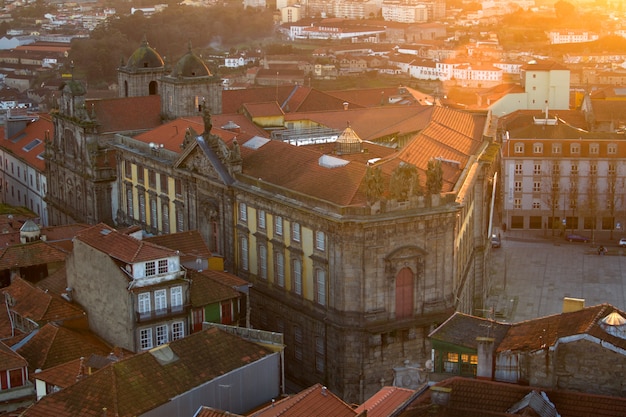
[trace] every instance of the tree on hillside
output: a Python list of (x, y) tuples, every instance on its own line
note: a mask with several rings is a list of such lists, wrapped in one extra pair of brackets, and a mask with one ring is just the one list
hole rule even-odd
[(568, 19), (572, 17), (576, 12), (575, 6), (571, 3), (567, 1), (563, 0), (559, 0), (554, 4), (555, 10), (556, 15), (558, 19)]

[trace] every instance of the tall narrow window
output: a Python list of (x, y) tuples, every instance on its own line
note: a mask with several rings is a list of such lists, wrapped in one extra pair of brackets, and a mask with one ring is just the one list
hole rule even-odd
[(239, 220), (242, 222), (246, 222), (247, 220), (247, 205), (244, 203), (240, 203), (239, 206)]
[(176, 340), (185, 337), (184, 322), (175, 322), (173, 323), (172, 324), (172, 340)]
[(157, 207), (157, 203), (155, 199), (151, 198), (150, 201), (151, 222), (150, 222), (153, 227), (158, 227), (158, 218)]
[(139, 212), (140, 218), (139, 220), (143, 223), (147, 222), (146, 221), (146, 208), (145, 195), (142, 190), (139, 190)]
[(152, 348), (153, 346), (152, 331), (151, 327), (146, 329), (144, 329), (140, 330), (140, 348), (143, 350), (147, 350)]
[(257, 211), (258, 217), (258, 227), (261, 229), (265, 229), (266, 227), (266, 212), (263, 210), (259, 210)]
[(184, 216), (183, 207), (177, 205), (176, 208), (176, 224), (177, 232), (181, 232), (184, 231)]
[(170, 290), (170, 303), (172, 311), (181, 311), (183, 306), (183, 299), (182, 286), (175, 286), (177, 287), (172, 287)]
[(162, 204), (162, 229), (163, 233), (168, 234), (170, 233), (169, 214), (169, 207), (167, 203)]
[(278, 286), (283, 287), (285, 286), (285, 277), (284, 260), (284, 256), (282, 252), (277, 252), (276, 255), (276, 263), (275, 267), (276, 273), (276, 282)]
[(144, 185), (145, 181), (144, 180), (144, 169), (142, 166), (138, 165), (137, 166), (137, 182), (142, 185)]
[(315, 357), (316, 371), (319, 373), (324, 373), (325, 367), (325, 346), (323, 337), (315, 337)]
[(325, 249), (325, 236), (324, 232), (318, 231), (316, 231), (316, 239), (315, 246), (317, 250), (324, 251)]
[(142, 314), (150, 313), (151, 309), (151, 306), (150, 293), (148, 292), (144, 293), (142, 293), (138, 294), (138, 311), (141, 315)]
[(160, 314), (165, 314), (167, 311), (167, 293), (165, 289), (161, 289), (159, 290), (155, 290), (154, 293), (155, 313), (159, 315)]
[(167, 194), (168, 192), (168, 178), (166, 174), (160, 174), (160, 189), (162, 193)]
[(316, 302), (321, 305), (326, 305), (326, 289), (327, 285), (326, 278), (326, 270), (319, 268), (315, 270), (316, 278)]
[(292, 225), (292, 240), (296, 242), (300, 242), (300, 224), (294, 222)]
[(275, 234), (278, 236), (282, 236), (283, 234), (283, 220), (281, 216), (275, 216), (274, 218), (275, 230)]
[(128, 188), (127, 191), (127, 214), (129, 218), (133, 218), (134, 217), (133, 208), (133, 192), (132, 188)]
[(298, 295), (302, 295), (302, 262), (298, 259), (293, 259), (293, 288), (294, 292)]
[(160, 326), (156, 326), (156, 345), (158, 346), (164, 344), (168, 342), (168, 326), (166, 325), (158, 325)]
[(242, 270), (248, 271), (249, 269), (249, 261), (248, 246), (248, 242), (247, 238), (243, 237), (242, 239), (241, 237), (241, 256), (240, 263)]
[(259, 269), (258, 273), (260, 278), (265, 279), (267, 279), (267, 247), (263, 245), (262, 245), (260, 246), (259, 247)]

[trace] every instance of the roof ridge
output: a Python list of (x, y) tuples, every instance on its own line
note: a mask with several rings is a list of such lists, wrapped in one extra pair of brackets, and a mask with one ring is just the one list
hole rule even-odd
[[(314, 393), (318, 386), (322, 389), (326, 388), (321, 385), (322, 384), (317, 383), (300, 395), (296, 395), (294, 400), (281, 411), (276, 416), (282, 415), (292, 408), (297, 404), (302, 401), (310, 395)], [(284, 400), (287, 402), (288, 398)]]
[(599, 310), (595, 316), (594, 317), (593, 321), (589, 323), (587, 327), (585, 329), (585, 333), (587, 333), (597, 324), (601, 317), (602, 316), (603, 316), (607, 309), (611, 307), (611, 305), (607, 303), (603, 303), (602, 305), (601, 303)]

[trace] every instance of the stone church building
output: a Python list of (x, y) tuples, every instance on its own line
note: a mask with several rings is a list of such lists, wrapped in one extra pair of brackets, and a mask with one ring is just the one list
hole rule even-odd
[[(49, 182), (50, 219), (53, 224), (106, 221), (117, 226), (139, 225), (149, 234), (198, 229), (214, 253), (224, 256), (225, 268), (250, 282), (251, 324), (256, 328), (284, 333), (286, 378), (304, 387), (320, 382), (346, 401), (360, 403), (394, 379), (394, 369), (408, 363), (421, 368), (431, 356), (428, 334), (455, 311), (474, 313), (488, 292), (487, 270), (489, 209), (499, 147), (488, 134), (489, 113), (468, 113), (436, 106), (426, 126), (399, 151), (362, 140), (349, 125), (332, 144), (299, 147), (269, 137), (243, 115), (219, 115), (220, 101), (211, 74), (191, 50), (168, 72), (160, 56), (145, 41), (119, 72), (121, 98), (109, 100), (118, 106), (86, 101), (79, 82), (67, 81), (59, 108), (55, 111), (55, 138), (47, 145), (46, 159)], [(289, 123), (307, 125), (306, 121), (293, 112)], [(172, 121), (161, 124), (161, 115)], [(421, 381), (405, 381), (407, 387)], [(346, 109), (336, 113), (346, 118)]]

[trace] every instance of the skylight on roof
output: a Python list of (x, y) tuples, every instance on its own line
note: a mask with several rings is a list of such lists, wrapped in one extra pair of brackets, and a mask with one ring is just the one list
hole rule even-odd
[(37, 155), (37, 158), (41, 160), (44, 160), (44, 155), (45, 151), (43, 151)]
[(327, 155), (323, 155), (319, 158), (318, 162), (321, 167), (329, 168), (333, 168), (342, 167), (348, 164), (350, 162), (349, 161), (331, 156)]
[(42, 142), (40, 139), (37, 138), (33, 140), (25, 146), (24, 145), (23, 150), (27, 152), (31, 151), (31, 150)]
[(257, 136), (255, 136), (249, 140), (242, 145), (243, 146), (250, 149), (257, 150), (270, 141), (270, 139), (264, 138)]

